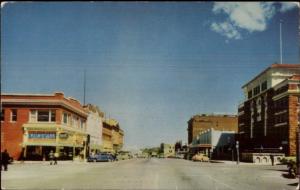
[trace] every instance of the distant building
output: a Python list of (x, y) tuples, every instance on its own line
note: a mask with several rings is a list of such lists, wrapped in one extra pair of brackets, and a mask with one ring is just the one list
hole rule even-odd
[(101, 151), (102, 148), (103, 150), (102, 143), (102, 133), (104, 113), (98, 108), (98, 106), (88, 104), (84, 106), (85, 109), (88, 113), (87, 124), (87, 129), (86, 131), (88, 136), (87, 140), (88, 154), (90, 154), (92, 152), (96, 153)]
[(273, 64), (244, 85), (242, 88), (244, 92), (245, 100), (238, 106), (238, 129), (239, 133), (238, 137), (240, 142), (240, 149), (245, 152), (282, 152), (290, 156), (296, 156), (296, 142), (297, 136), (296, 131), (299, 125), (300, 119), (299, 105), (300, 103), (300, 64)]
[(213, 114), (209, 115), (204, 114), (200, 115), (196, 115), (191, 118), (188, 122), (188, 129), (187, 127), (188, 133), (188, 144), (192, 143), (193, 139), (195, 139), (197, 135), (201, 132), (212, 128), (216, 130), (231, 131), (236, 131), (237, 133), (238, 127), (237, 129), (238, 123), (238, 117), (235, 115), (215, 115)]
[(163, 155), (164, 157), (175, 156), (175, 145), (171, 144), (162, 143), (160, 147), (160, 151)]
[(121, 150), (123, 146), (124, 142), (124, 131), (120, 128), (119, 124), (116, 120), (112, 119), (108, 119), (103, 121), (103, 145), (104, 151), (108, 152), (115, 153)]
[(86, 139), (87, 135), (86, 128), (87, 113), (78, 101), (72, 98), (65, 98), (63, 93), (55, 93), (53, 94), (1, 94), (1, 151), (7, 149), (10, 155), (17, 160), (23, 159), (38, 160), (47, 159), (48, 155), (51, 150), (55, 152), (59, 153), (61, 159), (72, 159), (76, 156), (85, 157)]
[(197, 153), (203, 153), (207, 155), (208, 156), (212, 156), (215, 158), (231, 159), (231, 151), (235, 146), (235, 138), (236, 132), (234, 131), (226, 131), (216, 130), (212, 128), (210, 128), (199, 133), (189, 146), (189, 152), (191, 156), (192, 156)]

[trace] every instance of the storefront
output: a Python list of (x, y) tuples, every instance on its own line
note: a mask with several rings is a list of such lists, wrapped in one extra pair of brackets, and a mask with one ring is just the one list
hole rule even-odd
[(86, 134), (82, 132), (71, 130), (73, 129), (64, 130), (62, 126), (57, 128), (54, 130), (33, 130), (27, 125), (23, 128), (25, 129), (23, 147), (23, 153), (24, 159), (31, 160), (48, 160), (50, 151), (59, 153), (59, 160), (73, 160), (77, 158), (82, 159), (86, 158), (85, 152), (86, 148)]

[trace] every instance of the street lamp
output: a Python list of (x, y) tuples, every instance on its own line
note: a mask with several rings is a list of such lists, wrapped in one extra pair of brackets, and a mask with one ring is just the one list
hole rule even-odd
[(239, 141), (236, 141), (236, 145), (237, 157), (237, 164), (239, 164)]

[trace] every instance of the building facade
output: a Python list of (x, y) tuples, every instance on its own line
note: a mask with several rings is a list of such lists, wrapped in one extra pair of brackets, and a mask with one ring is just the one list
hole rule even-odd
[(112, 153), (116, 153), (122, 149), (123, 148), (124, 140), (124, 132), (120, 127), (118, 122), (114, 119), (105, 119), (103, 123), (103, 143), (104, 151)]
[(97, 153), (101, 151), (103, 149), (102, 142), (102, 132), (103, 126), (104, 114), (97, 106), (89, 104), (88, 104), (84, 106), (85, 110), (88, 112), (87, 125), (87, 129), (86, 131), (88, 136), (87, 141), (87, 151), (89, 155), (93, 152), (93, 153)]
[(165, 157), (174, 157), (175, 155), (175, 146), (174, 144), (170, 144), (162, 143), (160, 147), (160, 151), (163, 155)]
[(191, 144), (194, 139), (196, 138), (199, 133), (208, 129), (212, 128), (216, 130), (231, 131), (236, 131), (237, 133), (238, 127), (238, 117), (235, 115), (219, 115), (215, 114), (209, 115), (204, 114), (200, 115), (196, 115), (191, 118), (188, 122), (188, 129), (187, 127), (188, 133), (188, 144)]
[(78, 101), (72, 98), (65, 98), (63, 93), (56, 93), (47, 95), (27, 94), (1, 94), (1, 151), (7, 149), (10, 155), (16, 160), (25, 159), (32, 159), (36, 160), (47, 159), (48, 155), (51, 150), (55, 152), (59, 153), (61, 159), (72, 159), (77, 156), (85, 157), (86, 139), (86, 122), (88, 114), (87, 114)]
[(190, 144), (189, 149), (190, 156), (192, 156), (200, 152), (205, 154), (208, 156), (216, 158), (225, 159), (231, 159), (232, 153), (231, 155), (231, 150), (233, 150), (235, 146), (235, 139), (236, 131), (226, 131), (216, 130), (212, 128), (210, 128), (199, 133), (195, 139), (192, 140), (194, 141)]
[(240, 149), (245, 152), (282, 152), (289, 156), (296, 156), (296, 131), (299, 124), (300, 84), (300, 64), (273, 64), (243, 86), (245, 100), (238, 106), (238, 138), (240, 142)]

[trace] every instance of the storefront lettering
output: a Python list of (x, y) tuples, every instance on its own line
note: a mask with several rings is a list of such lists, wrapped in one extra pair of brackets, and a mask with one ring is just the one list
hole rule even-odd
[(60, 133), (59, 136), (59, 138), (63, 139), (67, 139), (69, 137), (68, 133)]
[(56, 134), (54, 133), (29, 133), (28, 136), (28, 138), (32, 138), (43, 139), (54, 139), (56, 138)]

